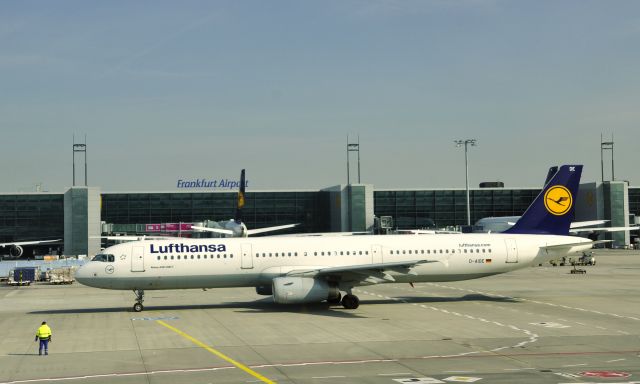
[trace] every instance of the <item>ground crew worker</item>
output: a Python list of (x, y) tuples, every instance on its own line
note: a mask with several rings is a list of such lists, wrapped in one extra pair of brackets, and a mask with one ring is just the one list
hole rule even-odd
[(35, 341), (40, 341), (39, 348), (39, 355), (43, 355), (43, 349), (45, 355), (48, 355), (48, 344), (51, 340), (52, 333), (50, 328), (44, 320), (41, 325), (38, 329), (36, 333)]

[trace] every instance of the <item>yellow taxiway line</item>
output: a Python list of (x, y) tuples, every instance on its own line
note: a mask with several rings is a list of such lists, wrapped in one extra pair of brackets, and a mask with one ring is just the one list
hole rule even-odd
[(222, 359), (230, 363), (236, 367), (242, 370), (256, 378), (265, 383), (271, 384), (275, 384), (275, 382), (263, 376), (241, 363), (236, 361), (213, 348), (212, 348), (180, 330), (168, 324), (161, 320), (156, 320), (157, 323), (169, 329), (188, 340)]

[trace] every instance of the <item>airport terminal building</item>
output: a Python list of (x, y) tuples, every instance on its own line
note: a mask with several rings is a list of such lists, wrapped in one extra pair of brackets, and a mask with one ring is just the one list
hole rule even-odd
[[(127, 234), (208, 237), (212, 234), (192, 231), (191, 224), (209, 226), (208, 221), (228, 220), (234, 217), (237, 192), (198, 191), (152, 192), (105, 192), (93, 187), (73, 187), (62, 193), (20, 193), (0, 194), (0, 243), (59, 238), (59, 242), (26, 249), (23, 257), (48, 254), (83, 255), (94, 255), (106, 244), (99, 236)], [(295, 223), (301, 225), (284, 233), (306, 233), (352, 231), (370, 231), (385, 232), (388, 228), (401, 229), (439, 228), (466, 225), (466, 194), (464, 189), (376, 189), (370, 184), (337, 185), (323, 190), (247, 191), (243, 211), (244, 221), (249, 229)], [(576, 201), (576, 221), (597, 220), (609, 220), (610, 226), (627, 226), (638, 222), (636, 217), (640, 217), (640, 187), (631, 187), (625, 182), (615, 182), (583, 183)], [(470, 190), (471, 222), (487, 217), (521, 215), (540, 192), (539, 188), (475, 188)], [(618, 232), (610, 236), (615, 247), (624, 247), (637, 242), (637, 232)], [(0, 248), (0, 254), (9, 254), (8, 248)]]

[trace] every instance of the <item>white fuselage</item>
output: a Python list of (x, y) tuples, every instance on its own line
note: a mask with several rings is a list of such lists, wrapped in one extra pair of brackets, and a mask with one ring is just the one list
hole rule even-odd
[(76, 275), (77, 280), (86, 285), (108, 289), (147, 290), (232, 287), (251, 287), (271, 284), (273, 279), (294, 271), (316, 270), (329, 267), (357, 266), (417, 260), (430, 261), (405, 271), (396, 269), (384, 270), (385, 276), (392, 277), (379, 281), (360, 281), (353, 286), (378, 283), (451, 281), (473, 279), (508, 272), (560, 256), (557, 251), (553, 254), (540, 247), (556, 245), (582, 243), (563, 250), (564, 254), (591, 248), (591, 241), (575, 237), (547, 235), (489, 234), (438, 234), (434, 235), (341, 236), (333, 237), (269, 237), (247, 238), (150, 240), (131, 242), (112, 246), (102, 252), (106, 255), (113, 255), (112, 261), (91, 261), (80, 268)]

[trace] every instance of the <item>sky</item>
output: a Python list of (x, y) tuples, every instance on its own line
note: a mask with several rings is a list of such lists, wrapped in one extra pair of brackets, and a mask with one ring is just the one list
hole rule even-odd
[[(87, 136), (89, 185), (108, 191), (176, 191), (177, 180), (210, 179), (237, 179), (240, 169), (246, 168), (249, 190), (318, 189), (346, 182), (346, 137), (360, 140), (361, 181), (379, 188), (464, 188), (464, 150), (455, 146), (454, 139), (476, 139), (478, 145), (469, 149), (469, 175), (472, 188), (482, 181), (503, 181), (507, 187), (540, 187), (550, 165), (584, 164), (583, 181), (600, 181), (600, 138), (614, 141), (615, 178), (640, 186), (640, 1), (361, 0), (313, 1), (6, 1), (0, 3), (0, 193), (33, 191), (40, 182), (47, 191), (62, 192), (72, 184), (72, 137), (82, 143)], [(611, 151), (607, 151), (605, 177), (609, 180)], [(355, 156), (352, 152), (352, 181), (356, 180)]]

